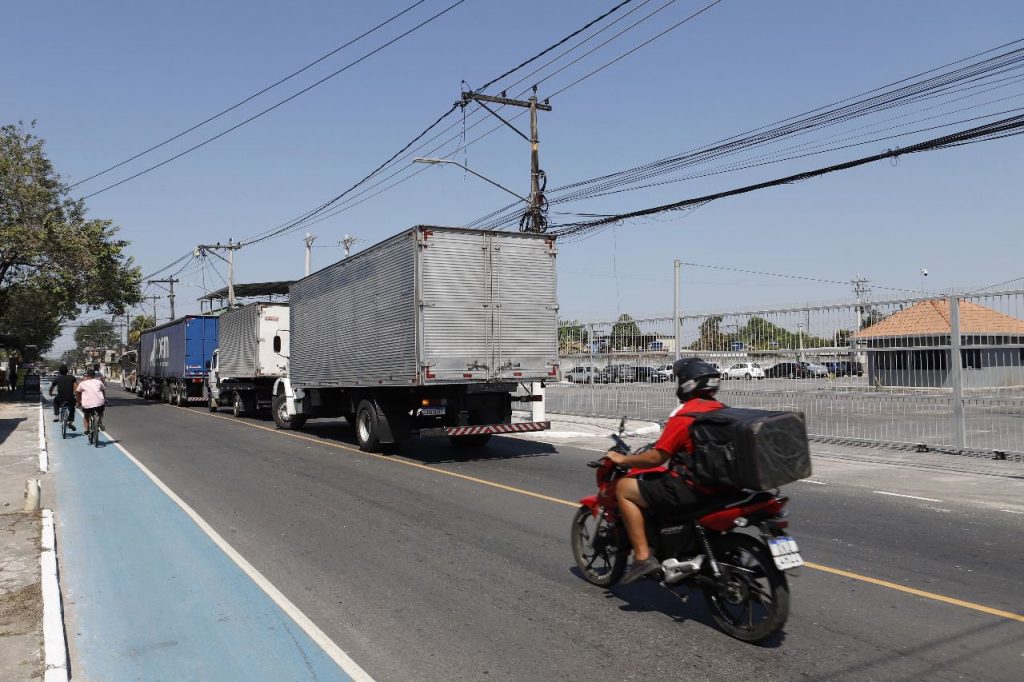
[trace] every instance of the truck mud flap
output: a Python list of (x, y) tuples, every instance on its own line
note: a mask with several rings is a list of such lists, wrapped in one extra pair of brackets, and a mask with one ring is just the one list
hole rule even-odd
[(500, 434), (534, 432), (550, 429), (550, 421), (541, 421), (539, 422), (527, 422), (507, 424), (499, 424), (468, 426), (447, 427), (424, 429), (419, 430), (419, 436), (458, 436), (492, 434)]

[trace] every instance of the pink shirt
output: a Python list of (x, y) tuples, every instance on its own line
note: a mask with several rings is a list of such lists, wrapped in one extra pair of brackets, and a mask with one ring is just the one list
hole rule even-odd
[(105, 401), (104, 385), (99, 379), (86, 379), (78, 384), (77, 391), (81, 394), (80, 405), (83, 408), (93, 408), (102, 406)]

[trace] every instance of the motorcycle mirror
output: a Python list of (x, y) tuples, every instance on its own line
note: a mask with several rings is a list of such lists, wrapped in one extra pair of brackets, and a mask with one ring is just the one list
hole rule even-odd
[(625, 426), (627, 417), (623, 416), (620, 421), (619, 427), (618, 430), (619, 435), (622, 435), (625, 431)]

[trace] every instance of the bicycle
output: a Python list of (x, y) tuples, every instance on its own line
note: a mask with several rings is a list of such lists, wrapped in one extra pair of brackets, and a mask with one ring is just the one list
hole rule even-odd
[(70, 410), (68, 405), (65, 403), (60, 406), (59, 419), (61, 423), (62, 440), (67, 438), (68, 427), (70, 414)]
[(84, 416), (86, 423), (86, 432), (88, 436), (88, 440), (89, 444), (100, 448), (100, 441), (99, 434), (104, 428), (100, 417), (96, 412)]

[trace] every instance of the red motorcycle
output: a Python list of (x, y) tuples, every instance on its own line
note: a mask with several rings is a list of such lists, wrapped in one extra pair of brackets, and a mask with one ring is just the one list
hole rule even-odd
[[(804, 564), (795, 541), (786, 534), (787, 499), (774, 492), (731, 489), (711, 497), (705, 506), (669, 520), (645, 514), (645, 525), (652, 555), (661, 562), (661, 568), (649, 576), (685, 602), (687, 598), (678, 588), (694, 585), (704, 593), (716, 623), (732, 637), (751, 642), (762, 640), (781, 630), (789, 614), (789, 591), (786, 573)], [(587, 581), (600, 587), (611, 587), (622, 578), (631, 548), (620, 513), (616, 495), (617, 482), (626, 476), (640, 479), (668, 475), (666, 467), (626, 470), (605, 457), (586, 464), (596, 470), (598, 494), (583, 498), (573, 520), (571, 541), (577, 566)], [(628, 446), (615, 434), (616, 450), (629, 453)], [(757, 535), (749, 534), (745, 529), (757, 529)]]

